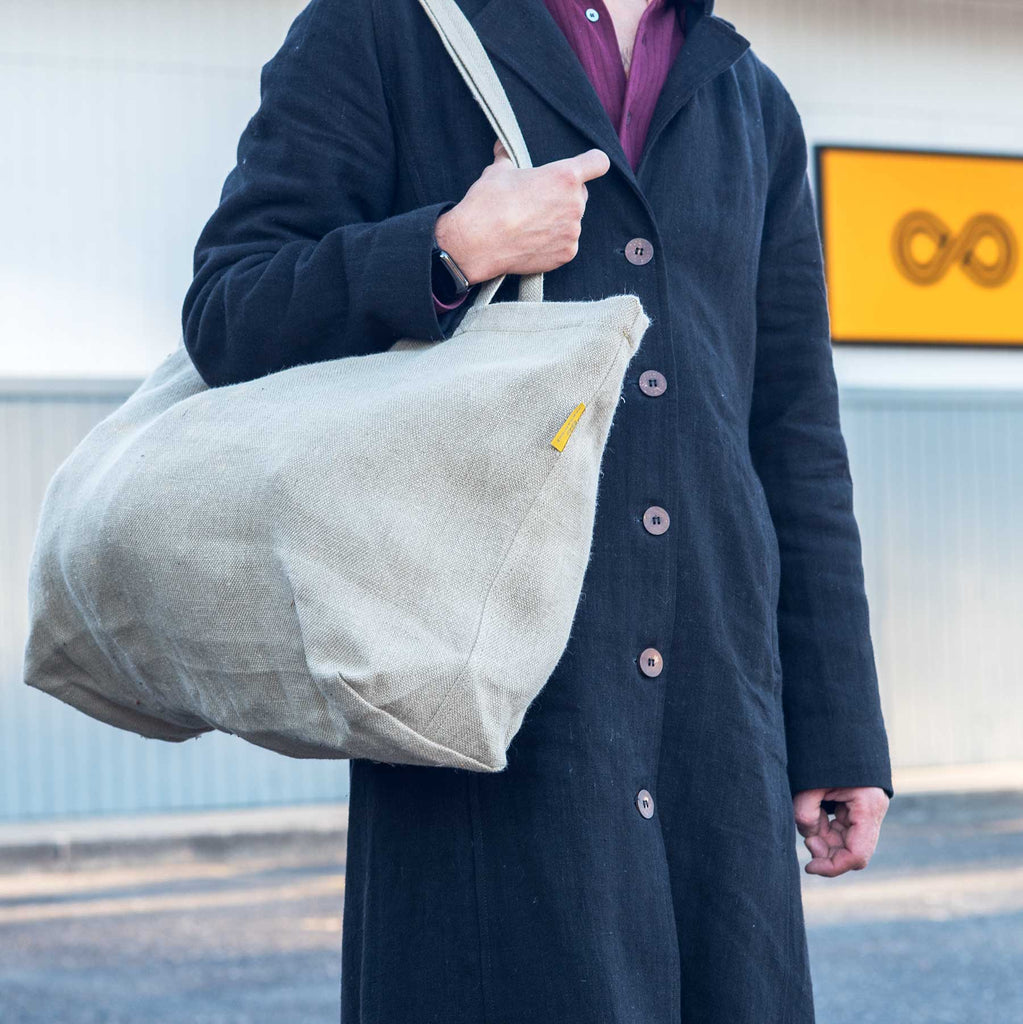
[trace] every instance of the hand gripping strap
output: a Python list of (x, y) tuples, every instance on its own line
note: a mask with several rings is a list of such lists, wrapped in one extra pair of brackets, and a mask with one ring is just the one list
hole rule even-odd
[[(437, 31), (446, 49), (516, 167), (525, 168), (532, 166), (528, 150), (509, 100), (481, 41), (455, 0), (418, 0)], [(543, 301), (543, 274), (524, 275), (520, 280), (519, 301)], [(484, 283), (473, 307), (487, 305), (502, 283), (506, 274)]]

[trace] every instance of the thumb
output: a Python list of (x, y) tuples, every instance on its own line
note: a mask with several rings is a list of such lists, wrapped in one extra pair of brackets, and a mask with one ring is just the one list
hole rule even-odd
[(611, 166), (610, 159), (604, 151), (594, 147), (569, 159), (581, 173), (583, 182), (602, 176), (607, 173)]

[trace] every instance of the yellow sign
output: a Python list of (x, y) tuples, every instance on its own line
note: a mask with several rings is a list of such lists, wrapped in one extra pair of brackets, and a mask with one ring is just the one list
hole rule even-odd
[(1023, 272), (1020, 249), (1023, 242), (1023, 157), (822, 146), (816, 148), (818, 193), (832, 333), (835, 342), (1023, 345)]

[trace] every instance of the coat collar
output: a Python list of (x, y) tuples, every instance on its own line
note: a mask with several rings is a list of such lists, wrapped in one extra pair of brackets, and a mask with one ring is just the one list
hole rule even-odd
[[(638, 191), (638, 182), (611, 122), (574, 51), (542, 0), (459, 0), (462, 7), (490, 56), (502, 62), (603, 151)], [(700, 87), (734, 64), (751, 44), (725, 20), (712, 15), (714, 0), (688, 3), (686, 41), (671, 68), (655, 107), (644, 150), (649, 152), (668, 123)]]

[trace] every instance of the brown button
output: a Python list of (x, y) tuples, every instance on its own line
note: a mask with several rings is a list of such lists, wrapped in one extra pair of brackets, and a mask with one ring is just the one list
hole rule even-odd
[(663, 660), (660, 652), (656, 649), (651, 647), (643, 650), (639, 657), (639, 665), (642, 672), (649, 677), (656, 677), (661, 673), (663, 666)]
[(643, 516), (643, 523), (648, 532), (655, 535), (659, 535), (664, 533), (668, 530), (670, 523), (670, 519), (669, 515), (665, 509), (659, 506), (652, 506), (647, 508)]
[(641, 789), (638, 793), (635, 800), (636, 806), (642, 816), (647, 819), (651, 818), (654, 813), (654, 803), (653, 798), (649, 791), (645, 789)]
[(642, 373), (639, 378), (639, 384), (640, 388), (646, 395), (656, 397), (661, 395), (667, 390), (667, 381), (665, 376), (657, 370), (647, 370)]
[(642, 238), (634, 238), (629, 241), (625, 248), (625, 255), (629, 262), (635, 265), (644, 265), (650, 261), (653, 257), (653, 248), (652, 244), (649, 240)]

